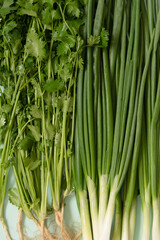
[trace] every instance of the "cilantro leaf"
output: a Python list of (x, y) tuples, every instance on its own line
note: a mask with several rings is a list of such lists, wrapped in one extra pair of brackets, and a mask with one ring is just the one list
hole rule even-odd
[(103, 28), (100, 34), (100, 36), (96, 36), (90, 35), (88, 39), (87, 38), (87, 42), (88, 46), (93, 47), (91, 46), (103, 47), (101, 48), (109, 46), (108, 45), (109, 35), (108, 31)]
[(43, 60), (41, 59), (45, 58), (46, 54), (45, 47), (45, 42), (42, 41), (42, 39), (40, 39), (38, 34), (37, 34), (33, 28), (28, 32), (27, 37), (27, 39), (25, 47), (25, 50), (27, 54), (35, 57), (39, 59), (39, 60)]
[(40, 119), (42, 118), (42, 113), (40, 109), (39, 109), (37, 105), (32, 105), (30, 111), (31, 115), (35, 118)]
[(37, 17), (38, 7), (39, 7), (38, 4), (32, 4), (35, 2), (32, 0), (26, 0), (28, 1), (22, 0), (18, 0), (17, 3), (21, 8), (19, 9), (18, 14), (21, 15), (26, 15), (30, 16)]
[(84, 61), (82, 57), (80, 57), (78, 63), (80, 69), (83, 70)]
[(39, 98), (43, 95), (42, 94), (41, 88), (38, 82), (34, 79), (32, 79), (31, 82), (33, 86), (37, 93), (37, 97)]
[(58, 41), (60, 40), (61, 42), (62, 38), (64, 38), (67, 34), (67, 27), (65, 23), (59, 23), (58, 25), (54, 30), (53, 35), (52, 33), (53, 40)]
[(58, 20), (62, 19), (62, 17), (59, 9), (57, 7), (56, 11), (55, 9), (51, 11), (52, 19), (54, 20)]
[(33, 139), (31, 136), (27, 135), (24, 139), (20, 141), (19, 146), (20, 149), (24, 150), (28, 150), (32, 148), (34, 140)]
[(20, 15), (26, 15), (30, 16), (37, 17), (37, 15), (36, 11), (32, 10), (28, 10), (28, 9), (21, 8), (18, 13)]
[(33, 136), (37, 142), (39, 142), (41, 137), (40, 131), (38, 126), (28, 125), (28, 127), (30, 130)]
[(66, 9), (69, 16), (75, 17), (79, 18), (80, 14), (79, 4), (77, 0), (73, 0), (75, 1), (70, 1), (67, 5)]
[(3, 30), (5, 34), (7, 34), (15, 28), (16, 28), (17, 24), (15, 21), (11, 21), (6, 24), (4, 26)]
[(47, 24), (48, 25), (52, 23), (52, 17), (51, 12), (49, 7), (48, 7), (44, 9), (41, 14), (42, 16), (42, 22), (43, 24)]
[(57, 55), (59, 56), (63, 55), (62, 56), (66, 54), (67, 54), (67, 53), (69, 49), (69, 47), (67, 43), (63, 42), (59, 44), (58, 43), (57, 50)]
[(11, 6), (14, 2), (14, 0), (4, 0), (3, 3), (2, 8), (7, 8)]
[(76, 19), (72, 20), (67, 20), (67, 23), (75, 35), (79, 33), (79, 31), (80, 27), (84, 24), (84, 20), (82, 19)]
[(18, 207), (19, 209), (21, 205), (20, 203), (20, 199), (18, 191), (16, 188), (11, 188), (10, 190), (9, 188), (8, 195), (10, 203)]
[(27, 165), (29, 166), (26, 166), (28, 170), (33, 171), (38, 168), (41, 164), (41, 160), (37, 160), (35, 161), (29, 161), (31, 162)]
[(52, 125), (50, 124), (46, 126), (47, 137), (50, 141), (51, 140), (54, 138), (55, 134), (55, 127)]
[(102, 44), (103, 47), (107, 47), (108, 45), (109, 38), (109, 34), (107, 30), (104, 29), (106, 28), (103, 28), (100, 35)]
[(90, 35), (88, 39), (87, 40), (88, 46), (92, 46), (96, 45), (100, 43), (100, 36), (96, 36)]
[(64, 88), (64, 84), (61, 80), (57, 79), (55, 80), (52, 78), (51, 78), (48, 80), (47, 81), (45, 85), (45, 87), (44, 87), (47, 92), (55, 92), (59, 90), (62, 90)]
[(17, 7), (11, 7), (11, 6), (14, 2), (14, 0), (4, 0), (2, 7), (0, 9), (0, 16), (4, 17), (10, 13), (12, 11), (17, 9)]

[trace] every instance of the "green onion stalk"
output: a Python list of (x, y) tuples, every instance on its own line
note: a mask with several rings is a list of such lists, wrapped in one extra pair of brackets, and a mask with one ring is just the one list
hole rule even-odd
[(141, 199), (142, 205), (143, 219), (142, 238), (143, 239), (150, 239), (150, 235), (151, 223), (150, 219), (151, 217), (151, 196), (149, 180), (149, 161), (147, 147), (146, 127), (145, 119), (145, 116), (143, 113), (143, 117), (142, 136), (142, 140), (141, 138), (142, 146), (142, 150), (140, 154), (139, 167), (139, 186)]
[[(102, 111), (106, 113), (106, 91), (110, 91), (109, 82), (106, 77), (108, 74), (108, 70), (105, 71), (105, 75), (103, 78), (103, 83), (104, 89), (103, 96), (103, 100), (101, 99), (101, 78), (104, 74), (104, 68), (101, 64), (100, 56), (102, 52), (98, 45), (100, 42), (100, 35), (97, 39), (97, 35), (99, 35), (102, 30), (102, 26), (104, 11), (104, 1), (98, 1), (96, 8), (95, 17), (94, 22), (93, 19), (92, 10), (94, 7), (94, 2), (90, 0), (86, 6), (87, 12), (87, 18), (86, 22), (87, 46), (85, 63), (87, 63), (83, 73), (84, 74), (80, 73), (80, 77), (77, 89), (77, 111), (76, 115), (77, 119), (78, 136), (80, 148), (80, 158), (86, 183), (89, 198), (90, 214), (91, 219), (89, 233), (91, 228), (92, 230), (91, 234), (93, 239), (99, 239), (99, 228), (98, 203), (97, 178), (97, 174), (96, 169), (98, 166), (98, 175), (101, 167), (102, 147)], [(99, 182), (102, 191), (106, 192), (105, 186), (107, 178), (105, 174), (101, 178), (101, 183)], [(104, 135), (104, 146), (103, 156), (106, 152), (105, 148), (106, 148), (107, 139)], [(87, 240), (86, 232), (83, 228), (84, 225), (82, 223), (82, 233)], [(105, 63), (108, 67), (108, 61), (106, 53), (104, 53)], [(109, 108), (111, 103), (111, 94), (110, 97), (107, 96), (109, 100)], [(96, 157), (100, 160), (96, 167)], [(106, 122), (106, 114), (103, 113), (103, 116)], [(95, 147), (95, 141), (97, 141), (97, 150)], [(112, 129), (109, 129), (109, 133), (112, 133)], [(103, 101), (103, 110), (101, 105), (102, 101)], [(97, 47), (93, 48), (94, 45), (97, 45)], [(112, 118), (112, 115), (108, 116), (108, 117)], [(80, 207), (80, 214), (81, 212), (81, 205)], [(97, 119), (97, 122), (94, 120)], [(112, 138), (112, 135), (109, 136)]]
[[(127, 33), (126, 6), (124, 9), (124, 17), (122, 23), (122, 34), (121, 38), (116, 40), (122, 44), (120, 55), (121, 60), (120, 69), (120, 76), (118, 81), (117, 103), (115, 125), (114, 124), (112, 99), (111, 88), (110, 68), (108, 58), (108, 50), (104, 47), (101, 52), (95, 47), (92, 51), (91, 44), (91, 40), (90, 36), (92, 33), (92, 16), (89, 10), (88, 15), (87, 29), (88, 35), (87, 61), (86, 72), (82, 77), (82, 82), (78, 87), (77, 113), (76, 115), (77, 119), (78, 135), (80, 147), (80, 153), (85, 179), (87, 184), (91, 215), (92, 233), (94, 239), (110, 239), (111, 229), (115, 207), (116, 197), (122, 186), (129, 164), (134, 144), (134, 140), (136, 125), (136, 121), (138, 102), (139, 90), (136, 91), (137, 59), (138, 35), (135, 33), (134, 54), (134, 63), (132, 59), (132, 52), (134, 39), (135, 21), (132, 21), (129, 38), (129, 45), (127, 50)], [(134, 2), (132, 10), (132, 20), (136, 19), (136, 27), (138, 30), (139, 24), (139, 2)], [(95, 11), (96, 21), (100, 9), (97, 3), (97, 11)], [(90, 0), (87, 7), (91, 10), (93, 6)], [(99, 18), (101, 21), (103, 13), (105, 21), (105, 15), (102, 11)], [(100, 61), (94, 61), (94, 56), (98, 57)], [(120, 131), (120, 123), (122, 119), (122, 131)], [(102, 53), (102, 65), (99, 57)], [(130, 109), (127, 116), (128, 104)], [(92, 61), (95, 67), (92, 70)], [(94, 40), (96, 36), (92, 36), (92, 40)], [(124, 128), (127, 121), (127, 129)], [(97, 161), (97, 173), (95, 166)], [(97, 160), (95, 163), (95, 156), (97, 156)], [(133, 103), (136, 98), (136, 104)], [(117, 25), (117, 22), (112, 23)], [(99, 185), (99, 191), (97, 188)]]
[(122, 223), (122, 204), (121, 195), (119, 192), (116, 198), (115, 214), (115, 218), (114, 222), (113, 231), (112, 240), (119, 240), (121, 239)]
[(153, 113), (151, 124), (151, 139), (152, 143), (151, 148), (151, 189), (152, 201), (153, 215), (152, 234), (152, 238), (154, 239), (157, 234), (159, 234), (160, 229), (160, 225), (159, 202), (159, 185), (158, 187), (159, 181), (159, 173), (157, 169), (159, 166), (159, 164), (156, 164), (158, 160), (158, 153), (159, 149), (157, 143), (159, 139), (159, 135), (158, 137), (159, 131), (157, 131), (157, 127), (159, 115), (160, 110), (159, 109), (160, 89), (160, 83), (159, 85), (160, 79), (160, 75), (159, 73), (158, 84), (157, 95)]
[[(89, 208), (89, 202), (87, 194), (87, 190), (86, 183), (84, 175), (82, 168), (82, 164), (81, 160), (78, 135), (78, 131), (77, 122), (76, 123), (75, 133), (74, 144), (74, 154), (72, 160), (72, 167), (74, 182), (75, 182), (76, 194), (77, 202), (80, 214), (82, 227), (82, 232), (83, 238), (84, 240), (93, 239), (92, 236), (91, 222), (90, 217), (91, 219)], [(82, 70), (79, 74), (78, 81), (78, 85), (81, 85), (83, 77), (83, 72)], [(82, 89), (80, 88), (78, 87), (78, 89)]]
[[(144, 92), (147, 74), (150, 61), (150, 57), (153, 46), (154, 38), (154, 31), (152, 37), (152, 38), (148, 51), (147, 59), (145, 65), (142, 76), (141, 80), (139, 96), (137, 114), (137, 123), (135, 137), (135, 144), (134, 148), (132, 164), (131, 171), (131, 176), (129, 182), (129, 187), (127, 192), (126, 203), (127, 201), (126, 207), (126, 211), (129, 211), (131, 205), (132, 197), (133, 199), (134, 190), (132, 186), (134, 186), (136, 179), (137, 165), (139, 154), (140, 145), (141, 137), (141, 130), (142, 120), (143, 106)], [(128, 233), (125, 232), (124, 237), (124, 239), (128, 239)], [(126, 221), (127, 223), (127, 218)]]
[[(154, 81), (156, 81), (156, 74), (157, 76), (158, 81), (156, 82), (155, 83), (157, 87), (157, 93), (153, 93), (152, 97), (153, 95), (152, 108), (153, 110), (152, 115), (150, 132), (151, 140), (151, 148), (150, 157), (151, 164), (150, 162), (151, 172), (151, 192), (152, 200), (153, 216), (152, 232), (152, 236), (153, 240), (159, 233), (160, 227), (159, 228), (160, 223), (159, 208), (159, 185), (158, 187), (159, 181), (159, 175), (158, 170), (157, 170), (159, 165), (158, 162), (158, 150), (159, 152), (158, 144), (158, 140), (156, 139), (159, 139), (157, 128), (159, 120), (159, 103), (158, 105), (159, 99), (159, 81), (160, 77), (159, 72), (159, 71), (154, 73), (154, 77), (152, 74), (153, 80)], [(160, 36), (160, 32), (158, 26), (160, 23), (160, 9), (157, 16), (157, 20), (155, 28), (155, 36), (153, 48), (152, 61), (152, 67), (155, 67), (155, 64), (158, 64), (157, 56), (159, 55), (158, 51), (158, 44)]]
[[(146, 114), (144, 113), (143, 112), (142, 129), (142, 140), (141, 138), (142, 151), (140, 152), (139, 161), (139, 172), (138, 170), (139, 178), (139, 187), (141, 199), (143, 216), (142, 238), (143, 239), (150, 239), (151, 222), (150, 217), (151, 219), (151, 194), (150, 173), (150, 163), (151, 165), (150, 156), (151, 140), (150, 136), (151, 120), (151, 95), (150, 97), (151, 91), (151, 78), (150, 69), (149, 67), (146, 86), (146, 93), (145, 100), (146, 104), (144, 104), (144, 106), (146, 110)], [(147, 53), (149, 46), (149, 27), (148, 23), (147, 18), (148, 17), (146, 9), (144, 6), (144, 1), (141, 2), (142, 6), (142, 22), (144, 29), (143, 35), (144, 34), (143, 40), (145, 44), (145, 60), (147, 57)]]
[[(116, 116), (115, 122), (114, 137), (112, 155), (111, 167), (110, 174), (110, 178), (111, 186), (110, 195), (105, 220), (103, 227), (102, 239), (109, 239), (114, 211), (115, 207), (115, 201), (117, 193), (117, 189), (120, 190), (122, 182), (124, 181), (124, 179), (130, 158), (130, 152), (132, 148), (133, 143), (134, 127), (132, 127), (132, 134), (130, 140), (130, 149), (127, 148), (127, 139), (129, 139), (129, 135), (130, 131), (129, 126), (129, 122), (132, 121), (131, 117), (133, 113), (130, 111), (128, 119), (127, 129), (125, 134), (125, 127), (127, 108), (128, 103), (129, 99), (129, 95), (131, 83), (130, 78), (127, 82), (128, 72), (131, 79), (132, 74), (132, 63), (129, 68), (129, 66), (131, 55), (133, 42), (134, 26), (132, 22), (130, 33), (129, 45), (128, 49), (127, 60), (125, 60), (126, 50), (126, 19), (125, 8), (124, 10), (124, 17), (122, 25), (122, 34), (121, 38), (122, 43), (121, 54), (120, 59), (121, 57), (120, 75), (118, 83), (117, 101)], [(122, 175), (122, 166), (124, 166), (124, 160), (127, 153), (127, 149), (128, 150), (128, 164), (126, 160), (126, 168)], [(132, 87), (132, 94), (130, 95), (131, 99), (134, 99), (134, 87)], [(132, 14), (132, 19), (136, 18), (134, 12), (135, 10), (135, 5)], [(122, 115), (122, 132), (120, 132), (120, 127), (121, 117)], [(123, 90), (123, 86), (127, 87), (126, 90), (127, 91)], [(123, 147), (123, 140), (125, 136), (124, 145)], [(127, 62), (125, 69), (125, 61)], [(130, 104), (131, 104), (133, 100), (130, 100)], [(125, 106), (123, 110), (121, 106)], [(123, 111), (123, 115), (119, 113)], [(119, 189), (117, 188), (119, 184)], [(123, 70), (126, 69), (126, 72)], [(120, 179), (121, 174), (122, 178)], [(118, 171), (120, 171), (119, 173), (118, 175)], [(128, 134), (127, 132), (128, 129)], [(121, 158), (121, 163), (120, 161)], [(122, 104), (123, 101), (123, 105)]]

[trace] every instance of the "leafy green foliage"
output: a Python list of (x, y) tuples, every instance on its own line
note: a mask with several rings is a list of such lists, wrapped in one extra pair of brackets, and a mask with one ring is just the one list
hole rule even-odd
[(18, 207), (19, 209), (21, 207), (19, 195), (18, 190), (16, 188), (12, 188), (8, 190), (8, 195), (10, 203)]
[(28, 0), (26, 1), (22, 0), (18, 0), (17, 3), (21, 8), (19, 9), (18, 14), (22, 15), (26, 15), (30, 16), (37, 17), (38, 6), (37, 4), (33, 4), (34, 2), (38, 2), (36, 1)]
[(108, 31), (103, 28), (100, 35), (102, 44), (103, 47), (107, 47), (108, 45), (109, 38), (109, 34)]
[(105, 47), (104, 48), (108, 46), (109, 36), (109, 35), (108, 31), (103, 28), (100, 34), (100, 36), (96, 36), (90, 35), (88, 39), (87, 38), (87, 42), (88, 46), (93, 47), (91, 46), (103, 47), (101, 48)]
[(48, 92), (55, 92), (59, 90), (62, 90), (64, 87), (64, 83), (60, 80), (58, 79), (54, 80), (53, 78), (49, 78), (51, 79), (47, 80), (45, 87), (45, 90)]
[(55, 136), (55, 130), (56, 132), (55, 126), (54, 126), (51, 124), (50, 124), (46, 126), (47, 137), (49, 140), (53, 140), (53, 139)]
[(28, 127), (30, 130), (32, 134), (36, 141), (40, 141), (41, 136), (40, 131), (38, 127), (39, 126), (28, 125)]
[[(51, 163), (51, 172), (54, 168), (58, 172), (58, 179), (51, 173), (51, 184), (56, 181), (58, 185), (66, 187), (65, 171), (63, 174), (64, 164), (64, 152), (62, 158), (62, 164), (60, 164), (60, 159), (62, 143), (62, 135), (67, 154), (67, 158), (71, 158), (72, 146), (69, 146), (70, 138), (73, 121), (75, 95), (73, 98), (74, 92), (74, 87), (77, 82), (78, 68), (82, 69), (84, 64), (82, 56), (84, 43), (81, 37), (81, 29), (84, 25), (82, 3), (78, 0), (68, 1), (60, 0), (19, 0), (15, 1), (9, 0), (5, 0), (0, 10), (0, 14), (3, 18), (0, 24), (0, 82), (4, 87), (3, 93), (0, 93), (0, 141), (4, 142), (5, 137), (9, 126), (9, 133), (10, 139), (6, 142), (10, 144), (6, 148), (6, 153), (11, 156), (4, 156), (7, 160), (2, 164), (4, 173), (7, 168), (11, 165), (8, 159), (12, 159), (12, 164), (23, 186), (16, 189), (10, 190), (9, 194), (11, 202), (17, 206), (22, 208), (31, 219), (33, 214), (38, 219), (41, 215), (42, 210), (47, 213), (48, 206), (45, 202), (47, 193), (48, 179), (47, 175), (48, 167)], [(24, 201), (21, 207), (18, 201), (19, 196), (25, 196)], [(56, 198), (58, 198), (60, 189), (56, 193)], [(50, 163), (47, 160), (54, 159)], [(60, 199), (56, 201), (60, 204)]]
[(30, 29), (27, 35), (27, 39), (25, 47), (25, 52), (29, 55), (33, 56), (40, 60), (44, 59), (46, 55), (45, 46), (45, 42), (40, 38), (39, 37), (34, 28)]
[(40, 119), (42, 118), (42, 112), (38, 107), (37, 105), (32, 105), (30, 109), (30, 111), (31, 115), (35, 118)]
[(87, 40), (87, 42), (88, 46), (92, 46), (97, 45), (100, 43), (100, 36), (95, 36), (91, 35)]
[(37, 97), (40, 98), (42, 95), (42, 93), (40, 85), (35, 79), (32, 79), (31, 81), (31, 85), (32, 84), (34, 88), (37, 93)]
[(15, 28), (16, 28), (17, 24), (15, 21), (11, 21), (6, 24), (4, 26), (3, 30), (4, 34), (7, 34)]
[(79, 18), (80, 15), (79, 2), (76, 0), (72, 1), (68, 1), (70, 2), (68, 3), (66, 8), (67, 12), (70, 16)]
[(24, 138), (24, 139), (20, 141), (19, 145), (19, 149), (24, 150), (30, 150), (32, 147), (34, 141), (32, 137), (28, 135), (25, 137)]
[(58, 56), (62, 56), (67, 54), (69, 49), (69, 45), (67, 43), (63, 42), (59, 44), (57, 48), (57, 54)]
[(32, 158), (31, 160), (27, 166), (26, 166), (28, 170), (33, 171), (38, 168), (41, 164), (41, 160), (32, 161)]
[(18, 8), (14, 6), (13, 8), (12, 4), (14, 3), (14, 0), (4, 0), (3, 3), (2, 7), (0, 9), (0, 16), (4, 17), (8, 14), (14, 10), (15, 10)]

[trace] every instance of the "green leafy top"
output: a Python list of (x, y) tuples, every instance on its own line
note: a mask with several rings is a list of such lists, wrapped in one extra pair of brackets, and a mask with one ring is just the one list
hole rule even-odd
[(105, 48), (108, 46), (109, 36), (109, 35), (108, 31), (103, 28), (100, 34), (100, 36), (96, 36), (90, 35), (88, 39), (87, 38), (87, 42), (88, 46), (92, 47), (93, 46)]
[(45, 58), (46, 54), (45, 47), (45, 43), (39, 36), (36, 32), (34, 28), (31, 28), (28, 33), (27, 36), (26, 44), (25, 47), (25, 51), (27, 54), (37, 58), (37, 59), (41, 61), (41, 60)]

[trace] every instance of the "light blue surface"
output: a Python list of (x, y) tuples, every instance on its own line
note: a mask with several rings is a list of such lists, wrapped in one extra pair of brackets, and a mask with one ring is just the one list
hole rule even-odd
[[(72, 195), (68, 196), (65, 203), (65, 208), (64, 213), (65, 221), (71, 228), (71, 226), (75, 226), (79, 231), (80, 229), (80, 220), (79, 213), (77, 207), (75, 196), (73, 193)], [(17, 229), (18, 212), (17, 207), (14, 206), (8, 202), (8, 198), (7, 195), (5, 200), (4, 207), (4, 216), (9, 229), (9, 231), (13, 239), (14, 240), (19, 240)], [(23, 230), (25, 234), (33, 240), (39, 240), (40, 238), (40, 233), (37, 228), (34, 222), (30, 220), (23, 215), (22, 220)], [(140, 197), (138, 197), (137, 202), (136, 226), (136, 228), (134, 240), (141, 240), (142, 228), (142, 211), (141, 206)], [(7, 187), (7, 190), (12, 187), (16, 187), (15, 180), (14, 182), (14, 177), (10, 170)], [(52, 215), (48, 220), (48, 225), (50, 230), (52, 231), (54, 227), (54, 216)], [(6, 240), (6, 239), (1, 223), (0, 224), (0, 240)]]

